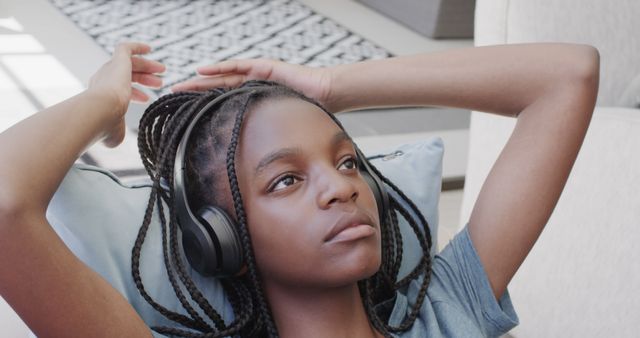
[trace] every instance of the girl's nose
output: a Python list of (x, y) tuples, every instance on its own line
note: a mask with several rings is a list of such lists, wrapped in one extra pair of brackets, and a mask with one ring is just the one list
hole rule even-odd
[(322, 177), (318, 179), (319, 190), (318, 197), (318, 204), (323, 209), (330, 208), (334, 203), (343, 202), (355, 201), (359, 194), (354, 181), (354, 177), (345, 175), (333, 167), (332, 170), (325, 172)]

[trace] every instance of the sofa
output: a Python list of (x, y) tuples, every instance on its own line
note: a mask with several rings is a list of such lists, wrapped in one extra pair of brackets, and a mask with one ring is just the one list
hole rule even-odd
[[(528, 0), (478, 0), (475, 15), (475, 46), (510, 43), (545, 42), (572, 42), (589, 44), (598, 47), (601, 57), (600, 87), (597, 104), (588, 133), (560, 200), (539, 240), (509, 286), (513, 302), (520, 319), (520, 325), (510, 333), (515, 337), (637, 337), (640, 333), (640, 191), (640, 37), (640, 0)], [(468, 220), (482, 183), (514, 127), (515, 119), (474, 112), (471, 117), (469, 155), (461, 214), (461, 220)]]
[(431, 38), (469, 38), (473, 37), (473, 24), (475, 0), (397, 0), (393, 1), (383, 0), (356, 0), (385, 15), (401, 23), (419, 33)]

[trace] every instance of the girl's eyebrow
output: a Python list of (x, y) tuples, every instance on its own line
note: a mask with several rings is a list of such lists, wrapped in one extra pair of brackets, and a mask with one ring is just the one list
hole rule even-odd
[(286, 158), (291, 157), (295, 157), (301, 155), (302, 151), (298, 148), (294, 148), (290, 147), (288, 148), (282, 148), (278, 150), (272, 152), (263, 157), (256, 167), (254, 173), (255, 176), (259, 176), (264, 169), (269, 165), (274, 162)]
[[(282, 148), (272, 152), (263, 157), (257, 165), (254, 171), (254, 176), (259, 176), (266, 167), (272, 163), (279, 160), (290, 157), (300, 156), (302, 152), (300, 148), (292, 147)], [(339, 131), (331, 137), (330, 146), (333, 148), (337, 147), (340, 143), (347, 141), (352, 144), (352, 141), (347, 133), (343, 131)]]
[(342, 131), (337, 132), (332, 138), (330, 143), (332, 147), (336, 147), (338, 145), (342, 142), (347, 141), (352, 144), (352, 140), (351, 138), (345, 131), (341, 130)]

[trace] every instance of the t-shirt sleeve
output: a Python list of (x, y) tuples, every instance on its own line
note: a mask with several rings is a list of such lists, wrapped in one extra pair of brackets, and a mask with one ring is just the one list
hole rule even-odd
[(466, 226), (434, 259), (432, 270), (432, 277), (428, 292), (429, 298), (435, 309), (444, 307), (436, 306), (437, 302), (446, 304), (447, 312), (453, 311), (458, 312), (477, 324), (485, 336), (492, 337), (499, 336), (509, 331), (518, 324), (518, 319), (512, 304), (507, 290), (500, 299), (496, 300), (481, 262), (470, 238), (468, 229)]

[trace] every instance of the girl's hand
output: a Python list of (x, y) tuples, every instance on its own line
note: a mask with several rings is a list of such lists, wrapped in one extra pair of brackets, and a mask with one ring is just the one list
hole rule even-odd
[(233, 88), (246, 81), (253, 80), (266, 80), (281, 83), (294, 89), (317, 101), (331, 111), (330, 103), (331, 83), (331, 75), (328, 68), (316, 68), (286, 63), (279, 61), (263, 59), (255, 59), (251, 60), (230, 60), (198, 68), (197, 72), (201, 77), (176, 84), (172, 87), (172, 91), (185, 91), (189, 90), (202, 91), (218, 87)]
[(142, 58), (138, 56), (150, 52), (150, 47), (144, 43), (120, 43), (116, 48), (111, 59), (100, 68), (90, 79), (88, 91), (99, 97), (106, 99), (105, 103), (113, 107), (112, 124), (106, 129), (106, 136), (103, 142), (110, 147), (114, 147), (121, 143), (125, 134), (124, 116), (130, 100), (142, 102), (148, 101), (148, 96), (138, 89), (132, 87), (132, 83), (138, 83), (145, 86), (157, 88), (162, 85), (162, 80), (156, 74), (165, 71), (165, 66), (158, 62)]

